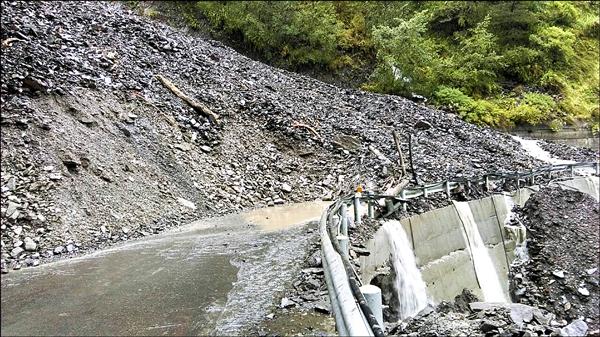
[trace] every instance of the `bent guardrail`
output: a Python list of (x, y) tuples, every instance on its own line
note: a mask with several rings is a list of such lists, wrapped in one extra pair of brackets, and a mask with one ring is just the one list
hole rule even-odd
[(325, 210), (322, 215), (319, 228), (321, 240), (322, 261), (329, 295), (338, 333), (344, 336), (384, 336), (384, 327), (377, 319), (372, 309), (368, 306), (364, 296), (360, 289), (362, 282), (350, 262), (348, 254), (349, 245), (347, 207), (354, 207), (355, 223), (360, 223), (362, 202), (367, 201), (367, 215), (371, 218), (377, 217), (373, 209), (383, 198), (386, 212), (379, 212), (378, 217), (386, 217), (398, 211), (400, 207), (406, 208), (407, 202), (411, 199), (421, 197), (427, 197), (434, 193), (445, 192), (450, 199), (453, 191), (462, 189), (467, 193), (477, 186), (483, 185), (489, 192), (491, 183), (513, 181), (517, 188), (535, 184), (536, 178), (542, 176), (551, 180), (553, 173), (569, 171), (570, 176), (574, 176), (578, 169), (587, 168), (594, 168), (596, 175), (600, 175), (600, 162), (588, 162), (547, 166), (526, 172), (503, 172), (489, 173), (481, 177), (459, 179), (402, 189), (398, 195), (373, 194), (369, 193), (364, 194), (358, 193), (340, 198)]

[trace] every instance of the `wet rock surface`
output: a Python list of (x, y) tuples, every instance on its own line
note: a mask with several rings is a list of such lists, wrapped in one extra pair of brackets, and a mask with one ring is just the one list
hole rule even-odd
[[(155, 234), (195, 219), (256, 207), (322, 198), (331, 199), (359, 183), (372, 183), (375, 190), (384, 190), (398, 181), (397, 154), (390, 131), (399, 130), (403, 137), (402, 150), (408, 152), (407, 134), (415, 133), (414, 166), (421, 180), (431, 182), (456, 177), (466, 177), (497, 170), (523, 170), (543, 165), (527, 155), (509, 135), (464, 123), (456, 117), (398, 97), (343, 89), (256, 62), (239, 54), (220, 43), (188, 35), (170, 27), (139, 16), (113, 2), (27, 2), (16, 1), (3, 3), (1, 40), (13, 39), (3, 47), (1, 83), (2, 209), (2, 272), (107, 246), (123, 240)], [(156, 79), (156, 74), (169, 78), (182, 92), (205, 105), (222, 117), (218, 126), (176, 97)], [(423, 120), (432, 126), (424, 131), (414, 125)], [(375, 148), (389, 160), (373, 154), (369, 147)]]
[(600, 249), (600, 223), (599, 204), (591, 197), (579, 192), (565, 190), (546, 188), (530, 198), (523, 208), (517, 210), (518, 217), (527, 229), (529, 260), (513, 265), (511, 272), (513, 274), (511, 287), (514, 298), (517, 302), (546, 308), (556, 314), (556, 324), (564, 325), (580, 318), (588, 325), (590, 330), (598, 332), (599, 324), (600, 289), (598, 283), (598, 253)]
[[(542, 309), (521, 304), (509, 303), (497, 303), (477, 302), (477, 298), (465, 289), (462, 294), (458, 295), (453, 302), (442, 302), (434, 308), (428, 307), (423, 310), (416, 316), (400, 322), (387, 325), (390, 335), (411, 336), (511, 336), (571, 336), (574, 334), (568, 334), (571, 330), (563, 330), (558, 326), (550, 323), (555, 316)], [(576, 323), (571, 329), (583, 328), (585, 323)]]
[(247, 334), (263, 336), (298, 335), (317, 336), (326, 336), (336, 333), (333, 329), (334, 325), (327, 287), (325, 281), (320, 249), (320, 238), (316, 235), (311, 238), (311, 248), (304, 257), (301, 270), (287, 290), (281, 293), (278, 307), (272, 310), (261, 324), (248, 330)]

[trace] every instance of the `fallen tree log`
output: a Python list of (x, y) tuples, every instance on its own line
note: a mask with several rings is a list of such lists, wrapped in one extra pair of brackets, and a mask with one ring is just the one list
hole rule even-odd
[(308, 130), (316, 137), (322, 142), (323, 142), (323, 139), (317, 131), (312, 127), (306, 124), (300, 123), (296, 121), (295, 120), (291, 127), (300, 127), (305, 128)]
[(12, 38), (8, 38), (2, 41), (1, 44), (2, 48), (6, 48), (11, 46), (13, 42), (24, 42), (24, 40), (14, 37), (10, 37)]
[(213, 123), (218, 126), (220, 124), (219, 120), (219, 116), (211, 110), (205, 105), (197, 101), (186, 95), (173, 84), (170, 80), (166, 78), (161, 75), (156, 75), (157, 79), (159, 79), (163, 85), (167, 88), (174, 94), (181, 99), (186, 103), (197, 111), (205, 116)]
[(384, 165), (387, 165), (392, 164), (392, 161), (388, 158), (382, 153), (377, 149), (371, 145), (369, 145), (368, 148)]
[(393, 136), (397, 150), (399, 155), (399, 159), (402, 172), (402, 177), (405, 177), (407, 173), (406, 174), (406, 170), (404, 162), (404, 158), (399, 139), (399, 136), (397, 132), (395, 131), (393, 131)]

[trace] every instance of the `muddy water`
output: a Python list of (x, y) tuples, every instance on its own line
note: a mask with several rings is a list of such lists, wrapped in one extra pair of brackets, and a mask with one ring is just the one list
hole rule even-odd
[[(226, 335), (239, 334), (248, 327), (259, 323), (277, 303), (276, 295), (287, 287), (299, 271), (300, 263), (312, 236), (317, 235), (316, 226), (307, 222), (319, 217), (323, 208), (313, 207), (308, 211), (303, 207), (277, 207), (278, 212), (266, 211), (235, 215), (200, 221), (173, 232), (143, 240), (133, 242), (78, 258), (51, 263), (40, 267), (13, 272), (2, 277), (1, 334), (6, 335), (197, 335), (215, 334)], [(271, 226), (253, 224), (249, 219), (258, 214), (268, 214)], [(275, 222), (281, 213), (281, 225)], [(295, 221), (304, 225), (293, 226)]]
[(247, 213), (244, 216), (248, 222), (259, 225), (261, 229), (268, 231), (278, 230), (289, 227), (293, 225), (300, 224), (308, 220), (318, 220), (325, 209), (331, 202), (317, 201), (310, 202), (300, 203), (288, 206), (281, 206), (258, 209)]

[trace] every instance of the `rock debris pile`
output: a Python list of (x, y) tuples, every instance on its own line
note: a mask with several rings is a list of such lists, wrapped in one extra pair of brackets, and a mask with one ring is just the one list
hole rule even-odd
[(511, 288), (516, 302), (543, 307), (556, 314), (556, 325), (563, 325), (580, 318), (596, 335), (600, 334), (600, 290), (598, 282), (598, 253), (600, 249), (600, 223), (599, 204), (593, 198), (580, 192), (548, 188), (532, 196), (522, 209), (517, 210), (520, 220), (528, 230), (528, 238), (527, 243), (529, 259), (513, 266), (511, 271), (513, 275)]
[[(12, 1), (3, 3), (1, 24), (2, 56), (1, 92), (2, 198), (2, 272), (61, 256), (159, 232), (194, 219), (256, 207), (321, 198), (330, 199), (358, 183), (371, 183), (374, 190), (384, 190), (398, 181), (397, 154), (390, 131), (399, 130), (403, 139), (402, 150), (408, 152), (407, 134), (415, 133), (415, 166), (421, 179), (428, 182), (498, 170), (521, 170), (543, 165), (525, 154), (517, 142), (505, 134), (464, 123), (455, 116), (396, 97), (343, 89), (256, 62), (215, 41), (190, 36), (158, 22), (139, 16), (113, 2), (34, 2)], [(158, 74), (170, 80), (182, 93), (207, 106), (221, 118), (218, 126), (176, 96), (157, 79)], [(414, 127), (419, 120), (432, 126), (423, 132)]]
[(464, 289), (462, 293), (456, 297), (454, 302), (442, 302), (436, 308), (428, 307), (421, 311), (418, 315), (397, 324), (388, 324), (390, 335), (409, 336), (490, 336), (520, 337), (527, 336), (584, 336), (588, 331), (588, 327), (582, 319), (575, 320), (567, 325), (556, 321), (554, 314), (539, 308), (517, 303), (499, 303), (477, 302), (476, 296)]

